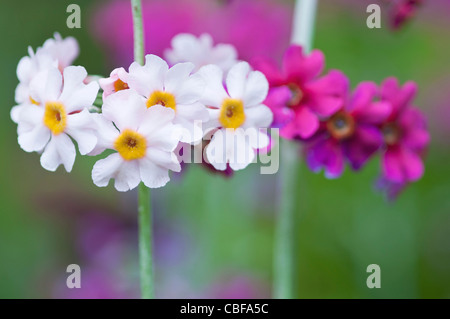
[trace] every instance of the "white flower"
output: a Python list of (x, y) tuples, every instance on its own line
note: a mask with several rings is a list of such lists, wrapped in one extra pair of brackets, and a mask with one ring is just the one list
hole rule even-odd
[(37, 53), (44, 52), (50, 55), (54, 60), (58, 61), (58, 66), (61, 71), (68, 66), (70, 66), (73, 62), (79, 55), (79, 47), (78, 43), (74, 37), (68, 37), (63, 39), (59, 33), (55, 33), (53, 38), (47, 39), (44, 43), (42, 47), (37, 49)]
[(29, 55), (24, 57), (20, 60), (16, 71), (19, 82), (15, 92), (15, 100), (18, 105), (11, 110), (11, 118), (16, 123), (18, 122), (19, 114), (25, 103), (26, 104), (33, 104), (37, 105), (37, 101), (32, 99), (30, 93), (30, 83), (37, 74), (53, 67), (58, 67), (60, 71), (71, 64), (78, 55), (79, 51), (78, 45), (75, 39), (71, 37), (63, 39), (61, 37), (58, 33), (55, 33), (55, 39), (50, 39), (46, 40), (43, 46), (37, 49), (35, 54), (30, 46), (28, 50)]
[(192, 62), (195, 66), (194, 72), (195, 71), (208, 64), (215, 64), (225, 73), (234, 65), (238, 62), (236, 49), (231, 44), (218, 44), (214, 46), (212, 38), (209, 34), (203, 34), (197, 38), (195, 35), (182, 33), (175, 36), (171, 41), (172, 49), (167, 49), (164, 54), (165, 59), (172, 65), (182, 62)]
[(126, 72), (124, 68), (116, 68), (111, 72), (110, 77), (106, 78), (103, 78), (98, 80), (101, 88), (103, 89), (103, 99), (106, 99), (106, 97), (112, 94), (121, 90), (127, 89), (129, 88), (127, 83), (125, 83)]
[(190, 75), (195, 66), (191, 63), (180, 63), (175, 65), (170, 69), (165, 61), (154, 55), (147, 55), (145, 59), (144, 67), (134, 61), (129, 68), (129, 72), (125, 76), (125, 80), (129, 88), (133, 89), (146, 98), (146, 104), (149, 109), (156, 105), (162, 105), (175, 111), (174, 124), (182, 125), (184, 132), (180, 142), (191, 143), (197, 143), (203, 138), (202, 123), (209, 119), (207, 110), (205, 106), (199, 102), (204, 90), (206, 84), (202, 77), (198, 74)]
[(86, 69), (79, 66), (71, 66), (64, 69), (63, 75), (56, 67), (38, 73), (30, 83), (30, 91), (31, 97), (39, 105), (29, 104), (24, 104), (18, 116), (18, 142), (22, 149), (28, 152), (43, 152), (41, 158), (41, 166), (50, 171), (55, 171), (59, 165), (63, 164), (67, 172), (71, 172), (76, 156), (75, 148), (71, 138), (76, 141), (81, 154), (86, 154), (92, 150), (97, 142), (95, 131), (95, 123), (87, 109), (95, 100), (98, 90), (98, 84), (94, 82), (87, 85), (83, 83), (87, 75)]
[(95, 163), (92, 173), (93, 183), (101, 188), (108, 185), (110, 179), (115, 179), (115, 188), (119, 191), (127, 191), (133, 189), (142, 181), (147, 187), (155, 188), (164, 186), (170, 180), (168, 170), (179, 172), (181, 168), (174, 151), (180, 140), (182, 127), (172, 124), (175, 114), (172, 109), (157, 105), (147, 109), (146, 99), (133, 90), (129, 89), (120, 91), (109, 96), (105, 99), (102, 109), (103, 113), (96, 116), (99, 130), (98, 144), (94, 153), (98, 153), (106, 149), (118, 151)]
[(214, 65), (205, 66), (199, 72), (205, 79), (208, 84), (202, 101), (209, 107), (210, 121), (205, 124), (205, 132), (214, 132), (211, 140), (206, 149), (206, 155), (209, 162), (218, 170), (225, 170), (228, 162), (233, 170), (243, 169), (255, 159), (256, 150), (267, 147), (269, 143), (269, 137), (259, 129), (270, 127), (273, 119), (272, 111), (263, 104), (268, 92), (268, 81), (260, 71), (251, 71), (247, 62), (240, 62), (230, 70), (226, 78), (226, 91), (222, 82), (222, 70)]

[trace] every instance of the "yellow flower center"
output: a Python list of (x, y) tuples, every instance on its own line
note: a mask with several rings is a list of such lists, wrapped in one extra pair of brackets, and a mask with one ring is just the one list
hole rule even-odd
[(54, 135), (58, 135), (64, 131), (66, 127), (67, 123), (67, 114), (64, 105), (60, 102), (47, 102), (45, 105), (45, 111), (43, 120), (45, 125), (51, 130)]
[(241, 126), (245, 121), (245, 116), (243, 102), (238, 99), (234, 99), (228, 98), (223, 101), (221, 108), (219, 119), (220, 122), (224, 128), (230, 128), (235, 129)]
[(36, 105), (40, 105), (40, 103), (36, 101), (30, 96), (29, 97), (29, 102), (30, 100), (31, 104)]
[(146, 154), (147, 147), (147, 143), (145, 137), (138, 133), (129, 129), (125, 129), (119, 136), (115, 141), (114, 146), (116, 150), (117, 150), (124, 160), (129, 161), (143, 158)]
[(156, 105), (161, 105), (165, 107), (170, 108), (176, 111), (176, 102), (175, 97), (171, 93), (160, 91), (154, 91), (148, 99), (146, 104), (148, 109), (149, 107)]
[(114, 85), (114, 91), (117, 92), (122, 90), (129, 89), (129, 88), (128, 84), (119, 79), (115, 81), (113, 85)]

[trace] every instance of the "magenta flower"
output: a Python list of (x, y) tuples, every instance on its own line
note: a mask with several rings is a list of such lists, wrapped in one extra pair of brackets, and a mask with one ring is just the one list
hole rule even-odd
[(383, 178), (388, 182), (401, 185), (416, 181), (421, 178), (424, 172), (424, 165), (422, 159), (424, 152), (428, 145), (430, 138), (424, 115), (416, 108), (412, 104), (417, 89), (416, 84), (412, 82), (408, 82), (401, 88), (396, 78), (388, 78), (383, 82), (381, 92), (383, 101), (389, 102), (392, 106), (392, 113), (383, 124), (381, 128), (384, 137), (385, 147), (382, 158), (382, 170)]
[(319, 130), (321, 117), (328, 117), (344, 106), (344, 98), (348, 89), (348, 81), (344, 74), (336, 70), (330, 71), (327, 75), (319, 77), (324, 67), (324, 55), (320, 50), (314, 50), (309, 56), (305, 55), (301, 46), (291, 45), (285, 53), (281, 70), (266, 60), (255, 60), (255, 67), (264, 73), (268, 79), (271, 89), (268, 97), (265, 102), (273, 111), (275, 119), (275, 125), (280, 127), (280, 136), (289, 139), (298, 138), (305, 139), (309, 138)]
[(391, 112), (391, 107), (389, 103), (375, 100), (379, 91), (375, 83), (369, 82), (361, 82), (343, 107), (341, 108), (325, 121), (321, 123), (321, 127), (314, 137), (307, 141), (305, 149), (307, 159), (307, 163), (311, 170), (318, 172), (323, 168), (327, 178), (337, 178), (343, 173), (345, 161), (348, 161), (354, 170), (360, 169), (367, 161), (383, 144), (383, 136), (378, 126), (387, 119)]
[(391, 15), (390, 22), (391, 26), (394, 30), (399, 29), (406, 23), (413, 18), (416, 14), (418, 7), (422, 4), (423, 0), (399, 0), (394, 3), (391, 11)]
[[(282, 48), (286, 47), (289, 43), (292, 15), (292, 5), (281, 3), (275, 0), (236, 0), (223, 3), (210, 0), (148, 0), (143, 2), (144, 29), (146, 53), (162, 56), (165, 50), (170, 48), (172, 38), (180, 33), (188, 33), (198, 36), (204, 33), (211, 34), (214, 43), (232, 44), (238, 49), (239, 59), (247, 60), (261, 54), (268, 58), (280, 59), (282, 55)], [(133, 59), (133, 36), (131, 7), (128, 0), (114, 0), (101, 5), (93, 17), (93, 24), (96, 36), (103, 46), (107, 49), (108, 55), (118, 65), (129, 65)]]

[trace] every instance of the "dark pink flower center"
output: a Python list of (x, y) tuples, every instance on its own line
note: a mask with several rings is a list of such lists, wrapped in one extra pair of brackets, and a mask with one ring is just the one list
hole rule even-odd
[(290, 83), (287, 85), (290, 90), (292, 94), (292, 98), (288, 101), (287, 105), (292, 108), (298, 106), (303, 99), (304, 98), (304, 94), (300, 87), (296, 84), (294, 83)]
[(327, 121), (326, 125), (327, 129), (333, 138), (340, 140), (346, 139), (353, 135), (355, 128), (355, 122), (352, 116), (344, 111), (340, 111), (334, 115)]
[(390, 146), (394, 145), (398, 143), (400, 138), (400, 130), (398, 126), (394, 123), (386, 123), (382, 128), (382, 132), (384, 140), (386, 144), (386, 145)]

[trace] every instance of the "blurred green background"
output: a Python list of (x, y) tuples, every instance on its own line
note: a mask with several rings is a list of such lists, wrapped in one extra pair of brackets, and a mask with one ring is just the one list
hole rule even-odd
[[(393, 34), (387, 27), (372, 31), (365, 26), (366, 12), (342, 4), (338, 1), (322, 0), (319, 7), (315, 46), (326, 53), (328, 68), (340, 68), (350, 77), (353, 86), (364, 79), (380, 82), (389, 75), (397, 76), (401, 82), (414, 79), (421, 87), (416, 103), (427, 115), (432, 135), (424, 179), (409, 187), (395, 202), (388, 202), (372, 187), (379, 170), (377, 158), (358, 174), (347, 170), (342, 178), (333, 181), (312, 173), (302, 164), (297, 200), (296, 238), (298, 269), (297, 296), (303, 298), (450, 298), (450, 261), (449, 138), (450, 34), (448, 15), (436, 6), (423, 9), (416, 19), (402, 31)], [(27, 46), (38, 47), (57, 30), (64, 36), (73, 36), (79, 41), (81, 53), (75, 64), (85, 66), (90, 74), (108, 74), (112, 68), (90, 31), (90, 19), (99, 1), (76, 1), (82, 9), (82, 29), (66, 28), (66, 7), (74, 1), (30, 1), (2, 1), (0, 13), (1, 45), (0, 55), (1, 85), (0, 141), (2, 150), (0, 174), (0, 298), (34, 298), (63, 297), (54, 293), (54, 287), (65, 283), (67, 265), (73, 263), (84, 265), (78, 258), (74, 243), (77, 235), (73, 229), (79, 209), (84, 214), (99, 209), (134, 221), (136, 193), (119, 194), (111, 187), (101, 189), (94, 186), (90, 177), (95, 158), (77, 157), (72, 173), (68, 174), (60, 168), (56, 173), (47, 172), (40, 166), (38, 153), (28, 154), (22, 151), (17, 143), (16, 125), (10, 119), (9, 112), (14, 103), (14, 90), (18, 82), (15, 72), (19, 59), (27, 53)], [(276, 184), (276, 176), (260, 175), (258, 165), (254, 165), (228, 179), (210, 173), (198, 166), (191, 165), (182, 176), (176, 178), (164, 188), (153, 191), (155, 214), (167, 224), (176, 223), (179, 229), (189, 240), (185, 245), (189, 255), (182, 262), (175, 261), (169, 271), (159, 267), (156, 274), (167, 272), (166, 277), (185, 279), (184, 289), (161, 282), (162, 290), (174, 289), (173, 296), (190, 297), (190, 291), (198, 291), (228, 276), (247, 276), (258, 283), (263, 296), (270, 296)], [(374, 263), (381, 266), (381, 289), (368, 289), (366, 285), (366, 266)], [(131, 251), (126, 270), (136, 274), (137, 252)]]

